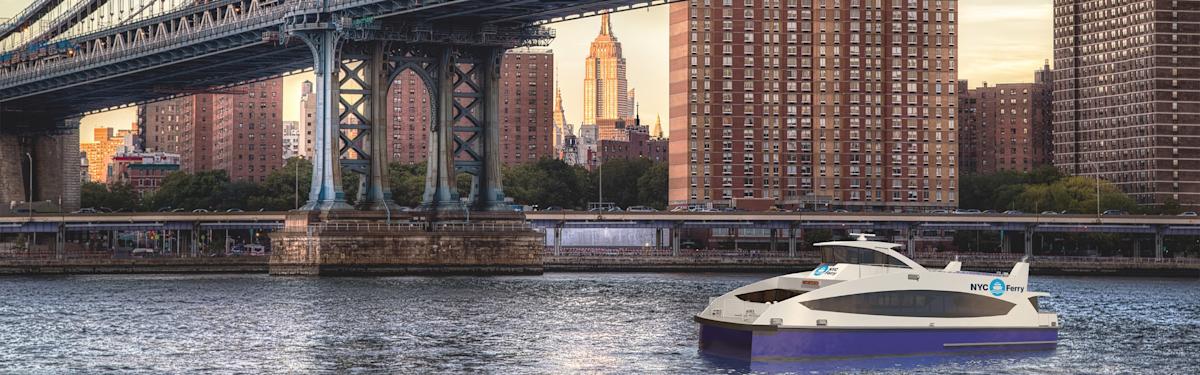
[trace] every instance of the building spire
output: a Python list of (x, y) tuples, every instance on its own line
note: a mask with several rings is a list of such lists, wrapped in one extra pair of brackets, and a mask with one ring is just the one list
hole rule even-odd
[(656, 119), (651, 132), (651, 136), (658, 139), (663, 139), (663, 132), (661, 122), (661, 116), (656, 113)]
[(601, 26), (600, 35), (612, 35), (611, 28), (612, 30), (610, 15), (608, 14), (602, 14), (601, 17)]

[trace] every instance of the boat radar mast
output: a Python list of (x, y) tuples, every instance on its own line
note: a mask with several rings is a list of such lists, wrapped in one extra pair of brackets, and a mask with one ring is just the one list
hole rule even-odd
[(869, 241), (871, 237), (875, 237), (875, 235), (871, 233), (849, 233), (849, 236), (856, 238), (857, 241)]

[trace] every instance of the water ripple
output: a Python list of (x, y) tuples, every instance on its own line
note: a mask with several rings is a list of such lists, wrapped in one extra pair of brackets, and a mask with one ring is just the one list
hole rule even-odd
[(745, 373), (749, 372), (824, 373), (964, 373), (969, 374), (1200, 373), (1200, 297), (1197, 280), (1035, 277), (1033, 288), (1054, 294), (1043, 306), (1058, 311), (1064, 326), (1057, 351), (963, 356), (878, 358), (794, 363), (740, 363), (705, 357), (696, 351), (696, 327), (690, 318), (712, 296), (766, 276), (693, 274), (552, 274), (540, 277), (275, 278), (255, 275), (209, 275), (89, 276), (0, 278), (0, 372), (9, 373), (346, 373)]

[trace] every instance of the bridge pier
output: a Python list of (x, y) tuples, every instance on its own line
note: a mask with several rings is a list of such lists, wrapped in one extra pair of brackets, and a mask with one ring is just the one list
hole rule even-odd
[[(505, 50), (526, 43), (528, 28), (480, 24), (470, 31), (460, 23), (432, 24), (407, 20), (383, 27), (375, 23), (346, 25), (330, 14), (314, 18), (291, 23), (285, 34), (304, 40), (313, 52), (317, 110), (312, 189), (306, 206), (289, 216), (284, 230), (271, 234), (274, 245), (271, 268), (272, 274), (440, 273), (439, 269), (453, 273), (539, 273), (547, 234), (536, 232), (525, 223), (523, 215), (511, 209), (503, 192), (500, 151), (500, 68)], [(409, 70), (423, 81), (431, 96), (431, 117), (425, 189), (419, 211), (401, 214), (392, 200), (387, 180), (389, 123), (387, 95), (396, 77)], [(361, 175), (357, 211), (349, 205), (341, 187), (342, 169)], [(465, 201), (461, 199), (457, 181), (460, 173), (472, 176), (471, 192)], [(554, 228), (554, 253), (561, 252), (561, 228)], [(455, 36), (451, 39), (422, 37), (429, 33)]]
[[(80, 171), (78, 118), (57, 121), (49, 130), (22, 134), (0, 134), (0, 213), (7, 213), (17, 209), (28, 209), (13, 206), (12, 203), (47, 202), (67, 213), (80, 209)], [(38, 207), (34, 206), (35, 210), (46, 211), (47, 207)]]

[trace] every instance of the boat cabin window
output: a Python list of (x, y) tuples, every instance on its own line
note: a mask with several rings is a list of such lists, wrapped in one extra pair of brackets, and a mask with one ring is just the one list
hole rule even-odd
[(805, 291), (782, 289), (771, 289), (761, 291), (746, 293), (738, 295), (736, 297), (744, 301), (760, 303), (773, 302), (778, 302), (789, 299), (804, 293)]
[(842, 296), (802, 302), (809, 309), (823, 311), (888, 316), (956, 318), (961, 317), (981, 317), (1005, 315), (1014, 307), (1013, 303), (982, 295), (958, 292), (919, 290), (906, 290), (900, 291), (876, 292)]
[(892, 265), (906, 267), (901, 261), (886, 254), (868, 249), (854, 247), (838, 246), (824, 246), (820, 248), (821, 250), (821, 262), (829, 264), (843, 263), (848, 264), (879, 265)]
[(1029, 297), (1029, 300), (1031, 304), (1035, 311), (1040, 311), (1040, 309), (1038, 301), (1038, 297), (1034, 296), (1035, 297)]

